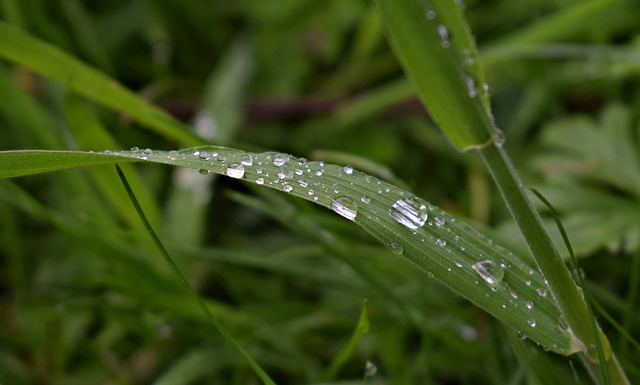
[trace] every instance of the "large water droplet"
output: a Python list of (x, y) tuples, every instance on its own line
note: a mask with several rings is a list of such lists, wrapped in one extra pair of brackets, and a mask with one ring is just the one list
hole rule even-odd
[(486, 282), (493, 286), (499, 284), (502, 280), (504, 276), (504, 268), (497, 264), (492, 260), (483, 260), (473, 264), (472, 267)]
[(338, 197), (332, 201), (330, 207), (333, 211), (346, 218), (353, 221), (357, 215), (357, 206), (350, 197)]
[(258, 178), (257, 178), (255, 182), (259, 185), (265, 184), (264, 183), (264, 178), (260, 177)]
[(139, 159), (143, 160), (147, 160), (152, 154), (152, 150), (150, 149), (146, 149), (140, 154)]
[(289, 157), (288, 155), (280, 153), (279, 153), (275, 155), (273, 159), (273, 164), (276, 166), (281, 166), (288, 161)]
[(238, 179), (243, 177), (245, 172), (244, 166), (240, 163), (233, 163), (228, 166), (228, 167), (226, 171), (226, 175), (230, 177)]
[(353, 167), (349, 165), (347, 165), (343, 167), (343, 172), (348, 175), (351, 175), (353, 172)]
[(291, 192), (293, 189), (294, 188), (290, 185), (287, 184), (283, 185), (282, 190), (283, 188), (283, 191), (287, 192)]
[(392, 242), (388, 244), (388, 249), (393, 253), (397, 255), (402, 255), (404, 251), (403, 246), (400, 244), (396, 242)]
[(416, 229), (423, 226), (427, 219), (427, 208), (418, 197), (412, 197), (410, 198), (402, 199), (395, 202), (389, 210), (389, 215), (399, 223), (411, 229)]

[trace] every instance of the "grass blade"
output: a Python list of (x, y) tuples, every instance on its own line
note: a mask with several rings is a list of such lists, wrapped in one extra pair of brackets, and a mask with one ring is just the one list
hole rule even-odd
[(333, 380), (336, 376), (338, 372), (348, 359), (354, 352), (358, 344), (362, 338), (369, 330), (368, 309), (367, 300), (365, 299), (363, 303), (359, 319), (353, 334), (348, 342), (345, 346), (335, 358), (326, 372), (325, 377), (329, 380)]
[[(547, 290), (547, 285), (536, 271), (511, 253), (495, 244), (476, 231), (439, 209), (403, 190), (346, 166), (342, 167), (321, 162), (310, 162), (284, 154), (269, 152), (256, 154), (215, 146), (210, 146), (169, 152), (145, 150), (113, 152), (109, 154), (35, 151), (16, 151), (0, 152), (0, 171), (18, 167), (21, 171), (1, 172), (0, 176), (35, 173), (15, 159), (25, 159), (25, 164), (33, 165), (41, 172), (69, 166), (104, 162), (111, 157), (111, 162), (139, 160), (193, 168), (203, 173), (214, 172), (279, 190), (324, 206), (364, 228), (396, 254), (405, 258), (464, 297), (536, 342), (558, 353), (570, 354), (583, 348), (570, 331), (560, 323), (560, 311)], [(46, 167), (38, 166), (35, 159), (46, 159)]]
[(4, 22), (0, 21), (0, 56), (27, 67), (40, 74), (56, 81), (78, 93), (83, 95), (114, 110), (125, 113), (132, 117), (145, 126), (166, 137), (185, 145), (205, 144), (204, 140), (192, 133), (189, 128), (176, 120), (163, 111), (138, 96), (104, 74), (88, 66), (57, 48), (35, 38)]
[(145, 227), (170, 268), (179, 279), (183, 287), (198, 306), (220, 333), (223, 337), (243, 358), (247, 363), (262, 380), (264, 384), (275, 384), (268, 375), (261, 367), (235, 340), (213, 314), (209, 310), (205, 304), (189, 283), (173, 260), (152, 228), (134, 194), (121, 168), (116, 163), (116, 169), (126, 190), (129, 197)]

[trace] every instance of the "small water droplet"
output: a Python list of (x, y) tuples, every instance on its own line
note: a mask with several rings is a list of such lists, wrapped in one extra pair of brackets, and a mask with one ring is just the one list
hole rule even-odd
[(314, 190), (310, 189), (309, 191), (308, 189), (308, 195), (313, 196), (314, 194)]
[(294, 174), (297, 174), (295, 175), (301, 176), (303, 174), (303, 170), (301, 169), (296, 169), (294, 170)]
[(497, 147), (502, 147), (504, 144), (506, 139), (504, 133), (501, 129), (496, 127), (494, 131), (493, 138), (494, 142)]
[(276, 166), (281, 166), (285, 164), (289, 159), (289, 156), (285, 154), (279, 153), (273, 156), (273, 164)]
[(397, 255), (402, 255), (404, 251), (403, 246), (400, 244), (396, 242), (392, 242), (388, 244), (388, 249), (393, 253)]
[(205, 169), (200, 169), (199, 168), (198, 173), (202, 175), (207, 175), (209, 174), (209, 170)]
[(293, 173), (290, 167), (286, 166), (287, 165), (283, 165), (278, 168), (276, 176), (280, 179), (287, 179), (292, 177)]
[(255, 182), (256, 182), (256, 184), (260, 185), (264, 184), (264, 178), (260, 177), (261, 178), (257, 178)]
[(152, 150), (150, 149), (146, 149), (140, 154), (139, 159), (143, 160), (147, 160), (152, 154)]
[(226, 175), (230, 177), (238, 179), (243, 177), (245, 172), (244, 166), (240, 163), (233, 163), (228, 166), (228, 167), (226, 171)]
[(347, 175), (352, 175), (353, 171), (353, 167), (351, 165), (347, 165), (343, 167), (343, 172)]
[(199, 155), (199, 158), (203, 160), (210, 160), (210, 156), (209, 154), (205, 152), (201, 152)]
[(504, 276), (504, 269), (492, 260), (483, 260), (473, 264), (472, 267), (486, 282), (493, 286), (499, 284), (502, 280)]
[(522, 339), (523, 340), (527, 339), (527, 337), (525, 333), (521, 331), (518, 331), (517, 334), (518, 338)]
[(316, 170), (315, 173), (316, 176), (322, 176), (323, 174), (323, 170)]
[(245, 154), (240, 157), (240, 161), (243, 166), (252, 166), (253, 162), (253, 159), (251, 155), (249, 154)]
[(176, 160), (179, 155), (179, 153), (177, 151), (173, 150), (171, 151), (169, 151), (168, 156), (169, 159), (172, 160)]
[(139, 148), (135, 146), (133, 147), (131, 147), (130, 151), (139, 151)]
[(307, 163), (307, 159), (303, 158), (299, 158), (298, 160), (298, 164), (302, 166), (306, 165)]
[(283, 184), (282, 190), (286, 192), (290, 192), (294, 189), (293, 188), (291, 185), (285, 184), (284, 186)]
[(543, 288), (537, 288), (536, 291), (540, 297), (546, 297), (547, 295), (547, 291)]
[(363, 195), (362, 194), (361, 199), (362, 202), (367, 204), (370, 203), (370, 197), (367, 195)]
[(410, 198), (402, 199), (395, 202), (389, 210), (389, 215), (399, 223), (411, 229), (416, 229), (423, 226), (427, 219), (427, 208), (418, 197), (412, 197)]
[(369, 361), (367, 361), (365, 366), (365, 370), (364, 377), (366, 378), (375, 376), (378, 370), (376, 365)]
[(537, 323), (535, 319), (531, 318), (530, 317), (527, 321), (527, 323), (530, 327), (535, 328)]
[(338, 197), (332, 201), (330, 207), (333, 211), (346, 218), (352, 221), (356, 218), (357, 214), (357, 206), (350, 197)]
[(439, 238), (436, 240), (436, 244), (441, 247), (447, 246), (445, 245), (447, 244), (446, 240), (442, 239), (443, 238)]
[(473, 65), (475, 62), (470, 50), (468, 49), (463, 49), (462, 53), (465, 58), (465, 64), (469, 65)]
[(477, 96), (477, 92), (475, 86), (475, 80), (470, 76), (468, 76), (465, 80), (465, 84), (466, 84), (469, 97), (473, 98)]
[(532, 285), (531, 284), (531, 281), (529, 280), (525, 280), (525, 284), (528, 286)]
[(445, 224), (445, 220), (444, 218), (440, 216), (436, 216), (434, 219), (435, 224), (440, 227), (444, 225)]
[(447, 28), (443, 25), (438, 25), (437, 27), (437, 31), (440, 36), (441, 42), (441, 46), (444, 48), (449, 48), (450, 45), (448, 32)]
[(525, 301), (525, 307), (529, 310), (531, 310), (533, 307), (533, 302), (531, 301)]
[(462, 264), (456, 261), (455, 263), (454, 261), (455, 265), (459, 268), (462, 268), (463, 266)]
[(303, 180), (299, 180), (299, 185), (304, 188), (306, 188), (308, 185), (307, 181)]
[(428, 20), (434, 20), (436, 17), (437, 16), (435, 10), (434, 12), (430, 5), (425, 8), (425, 16), (426, 16)]

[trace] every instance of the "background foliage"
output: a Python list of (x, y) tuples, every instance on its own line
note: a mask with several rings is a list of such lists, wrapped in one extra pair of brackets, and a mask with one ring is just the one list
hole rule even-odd
[[(474, 154), (460, 155), (431, 124), (388, 47), (376, 11), (363, 0), (332, 1), (293, 0), (224, 2), (178, 1), (99, 2), (71, 0), (56, 2), (3, 0), (0, 9), (2, 19), (96, 67), (193, 127), (199, 135), (212, 141), (254, 151), (275, 150), (315, 159), (351, 165), (405, 187), (457, 216), (473, 221), (499, 242), (526, 256), (518, 234)], [(544, 354), (378, 245), (355, 226), (324, 209), (227, 178), (204, 177), (190, 170), (151, 166), (127, 169), (150, 219), (182, 269), (232, 333), (279, 384), (334, 382), (330, 365), (355, 330), (364, 298), (368, 298), (370, 330), (335, 378), (361, 382), (368, 360), (379, 368), (371, 383), (517, 383), (521, 381), (567, 383), (574, 374), (564, 358)], [(0, 182), (0, 275), (1, 281), (0, 380), (7, 383), (244, 383), (257, 381), (183, 294), (142, 228), (111, 168), (93, 168)], [(596, 299), (636, 338), (640, 232), (639, 39), (640, 7), (632, 1), (537, 1), (515, 3), (507, 1), (465, 2), (465, 11), (480, 48), (498, 124), (506, 133), (506, 145), (526, 183), (537, 188), (558, 208)], [(88, 102), (71, 90), (4, 61), (0, 65), (0, 148), (115, 150), (133, 147), (176, 149), (188, 141), (150, 133), (127, 117)], [(634, 350), (614, 332), (607, 333), (632, 381), (640, 376)]]

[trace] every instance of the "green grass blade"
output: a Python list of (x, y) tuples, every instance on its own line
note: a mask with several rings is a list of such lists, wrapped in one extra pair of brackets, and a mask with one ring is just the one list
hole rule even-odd
[(125, 113), (159, 134), (185, 145), (205, 144), (204, 140), (198, 137), (186, 126), (174, 119), (163, 111), (149, 103), (104, 74), (88, 66), (59, 49), (33, 37), (7, 23), (0, 21), (0, 56), (24, 66), (65, 86), (97, 102), (117, 111)]
[(275, 385), (273, 381), (257, 362), (243, 349), (214, 315), (209, 310), (205, 304), (189, 283), (165, 248), (148, 221), (129, 184), (121, 168), (116, 163), (116, 168), (127, 193), (139, 216), (152, 239), (164, 258), (166, 262), (177, 277), (185, 290), (220, 333), (223, 337), (243, 358), (247, 363), (261, 379), (264, 384)]
[(423, 101), (427, 106), (431, 115), (452, 142), (462, 150), (481, 147), (492, 140), (494, 132), (486, 84), (480, 65), (476, 48), (459, 6), (452, 0), (437, 0), (428, 2), (420, 2), (412, 0), (377, 0), (376, 3), (387, 26), (392, 45)]
[[(170, 152), (145, 150), (104, 153), (55, 152), (39, 151), (16, 151), (0, 152), (0, 177), (14, 176), (63, 168), (111, 161), (140, 160), (198, 169), (202, 173), (212, 172), (244, 180), (285, 192), (321, 205), (354, 222), (370, 233), (396, 254), (405, 258), (427, 273), (486, 311), (545, 347), (561, 354), (570, 354), (583, 348), (568, 328), (560, 323), (560, 312), (541, 276), (511, 253), (500, 247), (460, 221), (412, 194), (348, 167), (311, 162), (284, 154), (269, 152), (256, 154), (220, 147), (211, 146)], [(21, 170), (11, 170), (14, 166)]]
[[(605, 336), (601, 333), (596, 321), (595, 316), (591, 307), (591, 298), (579, 268), (579, 266), (572, 247), (563, 225), (560, 220), (559, 214), (547, 199), (535, 189), (530, 189), (545, 205), (549, 210), (560, 232), (564, 242), (568, 250), (572, 267), (574, 272), (574, 277), (582, 291), (590, 318), (596, 347), (602, 380), (604, 384), (611, 384), (611, 380), (607, 364), (608, 358), (611, 354), (611, 349)], [(607, 351), (605, 356), (605, 347)]]
[(368, 309), (367, 300), (365, 299), (363, 303), (359, 319), (353, 334), (348, 342), (335, 358), (329, 367), (324, 377), (332, 381), (336, 376), (338, 372), (347, 361), (349, 357), (353, 354), (355, 350), (362, 338), (369, 330)]

